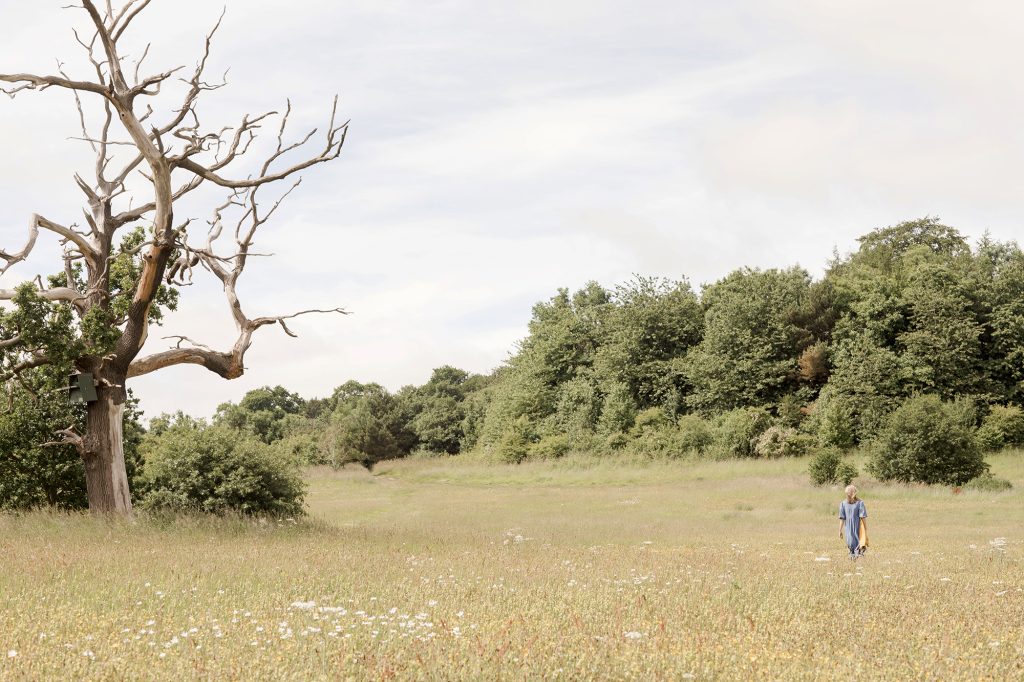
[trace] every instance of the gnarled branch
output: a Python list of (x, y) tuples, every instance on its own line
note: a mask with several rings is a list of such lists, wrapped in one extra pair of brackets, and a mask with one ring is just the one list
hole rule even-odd
[[(57, 288), (45, 289), (35, 292), (36, 295), (46, 300), (53, 301), (63, 301), (74, 304), (79, 303), (85, 300), (86, 296), (75, 289), (70, 287), (55, 287)], [(17, 293), (16, 289), (0, 289), (0, 300), (13, 300)]]
[(144, 375), (169, 366), (184, 364), (193, 364), (200, 365), (227, 379), (239, 378), (244, 372), (244, 356), (251, 344), (252, 335), (259, 327), (279, 323), (289, 336), (296, 336), (286, 325), (284, 321), (302, 315), (314, 313), (329, 313), (350, 314), (342, 308), (324, 310), (306, 310), (283, 316), (257, 318), (246, 323), (230, 352), (218, 352), (201, 343), (190, 347), (181, 347), (184, 341), (196, 343), (187, 337), (181, 336), (164, 337), (179, 339), (175, 348), (134, 360), (128, 368), (128, 378)]
[(18, 74), (0, 74), (0, 82), (6, 82), (15, 84), (19, 87), (11, 88), (0, 88), (4, 92), (12, 97), (22, 90), (28, 90), (45, 89), (51, 87), (58, 87), (83, 92), (91, 92), (109, 98), (111, 94), (108, 89), (101, 85), (87, 81), (78, 81), (59, 76), (44, 76), (33, 74), (22, 73)]

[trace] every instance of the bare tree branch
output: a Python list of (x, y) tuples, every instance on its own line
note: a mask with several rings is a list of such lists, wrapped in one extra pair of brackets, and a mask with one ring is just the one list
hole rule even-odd
[(121, 13), (114, 19), (111, 25), (112, 37), (114, 42), (118, 41), (135, 17), (144, 10), (151, 0), (143, 0), (138, 5), (133, 8), (136, 4), (136, 0), (129, 0), (122, 9)]
[(110, 29), (104, 23), (92, 0), (82, 0), (82, 6), (90, 16), (96, 28), (97, 36), (103, 46), (107, 59), (108, 68), (114, 93), (118, 95), (123, 95), (127, 92), (128, 88), (121, 69), (120, 60), (117, 53), (115, 41), (110, 33)]
[(43, 228), (51, 231), (61, 236), (66, 240), (72, 242), (85, 255), (89, 257), (95, 257), (99, 254), (96, 245), (86, 236), (76, 231), (53, 222), (37, 214), (34, 217), (35, 224)]
[(231, 180), (223, 177), (216, 173), (217, 168), (204, 166), (188, 157), (174, 159), (175, 166), (188, 170), (203, 178), (223, 187), (232, 188), (251, 188), (281, 180), (309, 167), (336, 159), (340, 155), (347, 133), (349, 122), (335, 128), (334, 117), (337, 105), (337, 99), (335, 97), (330, 125), (326, 137), (326, 145), (321, 153), (276, 173), (268, 173), (269, 166), (282, 155), (305, 144), (316, 131), (311, 132), (299, 142), (284, 148), (280, 145), (280, 136), (278, 148), (265, 162), (260, 176), (240, 180)]
[[(38, 297), (51, 301), (62, 301), (75, 304), (79, 304), (86, 300), (86, 296), (75, 289), (70, 287), (57, 287), (34, 292)], [(17, 294), (17, 289), (0, 289), (0, 300), (13, 300)]]
[(77, 91), (90, 92), (107, 97), (111, 96), (109, 90), (103, 86), (85, 81), (76, 81), (57, 76), (44, 76), (24, 73), (20, 74), (0, 74), (0, 82), (5, 82), (17, 84), (17, 88), (0, 88), (3, 92), (13, 97), (18, 91), (27, 90), (45, 89), (51, 87), (59, 87)]
[(175, 348), (134, 360), (128, 368), (127, 378), (145, 375), (170, 366), (184, 364), (197, 364), (227, 379), (237, 378), (244, 373), (244, 354), (251, 344), (251, 338), (254, 331), (262, 326), (279, 323), (290, 336), (297, 336), (285, 325), (284, 320), (310, 313), (331, 313), (350, 314), (341, 308), (328, 310), (307, 310), (285, 316), (257, 318), (247, 324), (230, 352), (217, 352), (202, 344), (191, 347), (180, 347), (183, 341), (195, 342), (183, 336), (165, 337), (180, 339)]
[(29, 228), (29, 236), (26, 244), (21, 251), (14, 253), (8, 253), (0, 250), (0, 257), (8, 263), (0, 270), (0, 275), (2, 275), (11, 267), (17, 263), (25, 260), (31, 252), (34, 247), (38, 234), (38, 229), (34, 215)]
[(83, 437), (76, 432), (73, 425), (68, 428), (54, 432), (58, 435), (63, 436), (63, 439), (58, 441), (50, 441), (40, 444), (44, 447), (48, 447), (68, 445), (72, 445), (81, 453), (85, 453), (85, 445)]
[(37, 353), (23, 360), (15, 365), (5, 373), (0, 374), (0, 383), (4, 383), (18, 376), (27, 370), (50, 364), (50, 359), (44, 355)]

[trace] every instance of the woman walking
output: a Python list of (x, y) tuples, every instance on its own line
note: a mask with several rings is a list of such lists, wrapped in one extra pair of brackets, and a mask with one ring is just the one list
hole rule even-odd
[(845, 488), (846, 499), (841, 502), (839, 508), (840, 532), (840, 538), (845, 540), (850, 552), (851, 559), (855, 560), (864, 554), (868, 546), (867, 537), (866, 522), (867, 512), (863, 501), (857, 496), (858, 490), (855, 486), (850, 485)]

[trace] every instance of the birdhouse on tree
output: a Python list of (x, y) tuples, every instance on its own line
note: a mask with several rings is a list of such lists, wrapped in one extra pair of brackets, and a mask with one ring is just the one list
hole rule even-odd
[(98, 399), (92, 373), (74, 373), (70, 375), (68, 388), (70, 401), (73, 403), (87, 403), (95, 401)]

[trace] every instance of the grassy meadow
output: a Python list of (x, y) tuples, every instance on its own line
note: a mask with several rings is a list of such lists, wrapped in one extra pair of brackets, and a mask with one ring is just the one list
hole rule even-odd
[(293, 680), (395, 679), (938, 680), (1024, 680), (1024, 451), (990, 456), (993, 473), (1015, 483), (1011, 491), (992, 493), (859, 482), (868, 508), (871, 549), (858, 563), (848, 560), (836, 517), (841, 490), (809, 486), (805, 460), (652, 463), (642, 466), (578, 459), (496, 467), (454, 458), (384, 462), (374, 470), (310, 471), (309, 519), (276, 523), (202, 519), (109, 521), (46, 512), (0, 518), (0, 680), (240, 679)]

